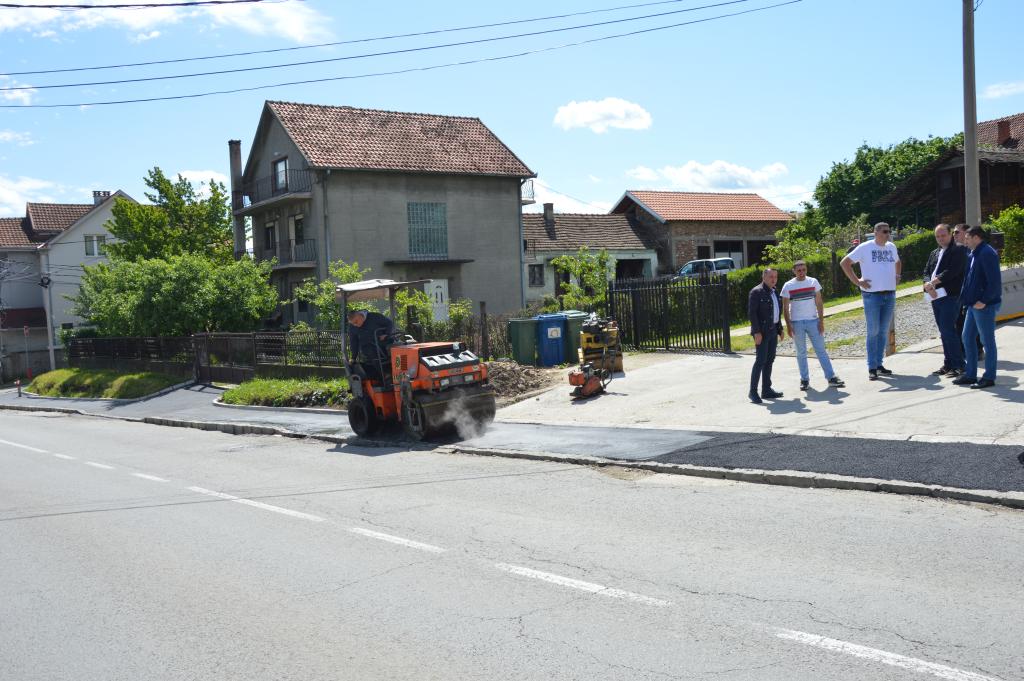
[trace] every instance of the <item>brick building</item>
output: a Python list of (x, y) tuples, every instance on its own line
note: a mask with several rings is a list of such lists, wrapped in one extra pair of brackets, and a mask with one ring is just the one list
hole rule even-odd
[(778, 243), (774, 234), (792, 220), (792, 216), (758, 195), (751, 193), (706, 193), (630, 190), (625, 193), (612, 210), (612, 214), (623, 214), (636, 226), (643, 229), (646, 239), (656, 246), (660, 274), (674, 272), (689, 260), (707, 258), (732, 257), (738, 267), (760, 264), (764, 247)]

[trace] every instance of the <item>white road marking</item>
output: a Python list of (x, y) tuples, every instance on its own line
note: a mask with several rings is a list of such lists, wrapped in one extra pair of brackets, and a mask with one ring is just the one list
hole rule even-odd
[(804, 632), (783, 629), (776, 632), (777, 637), (802, 643), (827, 650), (865, 659), (952, 681), (998, 681), (991, 677), (885, 651)]
[(167, 482), (167, 480), (159, 477), (143, 473), (133, 473), (132, 475), (139, 478), (151, 481), (158, 482)]
[(353, 527), (348, 530), (356, 534), (416, 549), (434, 553), (442, 553), (447, 549), (427, 544), (363, 528)]
[(39, 453), (50, 453), (46, 450), (37, 448), (30, 446), (9, 441), (0, 439), (0, 444), (5, 444), (11, 446), (20, 448)]
[(592, 593), (603, 596), (623, 599), (660, 607), (672, 606), (672, 602), (653, 598), (632, 592), (617, 589), (594, 583), (587, 582), (523, 567), (497, 562), (496, 567), (501, 570), (518, 575), (532, 578), (562, 586)]
[(58, 453), (54, 453), (53, 455), (54, 457), (66, 460), (76, 460), (77, 457), (76, 457), (69, 455)]
[(105, 464), (96, 462), (88, 461), (84, 461), (85, 465), (91, 466), (96, 468), (108, 470), (113, 470), (115, 467)]
[(315, 522), (322, 522), (326, 519), (318, 516), (276, 506), (271, 505), (218, 492), (199, 487), (188, 487), (190, 491), (227, 500), (261, 509)]

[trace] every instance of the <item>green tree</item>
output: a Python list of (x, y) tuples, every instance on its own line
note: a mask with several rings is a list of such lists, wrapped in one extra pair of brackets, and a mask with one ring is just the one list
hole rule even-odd
[(873, 206), (874, 202), (891, 192), (895, 187), (954, 146), (964, 142), (961, 134), (949, 138), (933, 137), (923, 140), (912, 138), (885, 148), (863, 144), (858, 148), (852, 161), (835, 162), (829, 172), (819, 180), (813, 195), (824, 224), (831, 225), (844, 224), (861, 213), (867, 213), (871, 222), (886, 218), (910, 219), (916, 215), (913, 210), (897, 211), (896, 215), (889, 213), (882, 215)]
[[(318, 328), (330, 330), (340, 330), (342, 322), (342, 313), (340, 303), (336, 298), (336, 285), (361, 281), (370, 270), (360, 268), (357, 261), (349, 264), (339, 260), (328, 264), (329, 275), (327, 279), (318, 282), (315, 278), (307, 278), (295, 290), (296, 299), (312, 304), (317, 311), (316, 322)], [(357, 303), (349, 305), (354, 309), (375, 309), (370, 303)]]
[(113, 218), (105, 224), (116, 240), (105, 247), (110, 259), (134, 261), (153, 258), (166, 258), (188, 253), (203, 254), (220, 262), (227, 262), (233, 259), (232, 219), (227, 192), (223, 184), (210, 179), (206, 196), (199, 196), (191, 182), (179, 174), (173, 183), (159, 167), (155, 167), (146, 175), (145, 183), (152, 191), (144, 194), (153, 205), (138, 204), (119, 198), (112, 209)]
[(199, 332), (242, 332), (254, 330), (278, 303), (277, 292), (269, 285), (270, 263), (254, 263), (246, 257), (238, 261), (217, 262), (203, 255), (181, 254), (164, 259), (120, 260), (85, 268), (79, 294), (71, 298), (73, 313), (87, 319), (102, 336), (183, 336)]
[(990, 218), (990, 226), (993, 230), (1004, 233), (1004, 248), (1002, 252), (1003, 263), (1011, 265), (1024, 264), (1024, 208), (1018, 205), (1014, 205), (1006, 208), (997, 215)]
[(594, 254), (586, 247), (581, 247), (576, 255), (565, 255), (554, 258), (551, 263), (557, 273), (568, 275), (569, 281), (560, 283), (558, 294), (562, 301), (563, 308), (576, 309), (588, 311), (601, 308), (606, 304), (609, 275), (612, 265), (612, 258), (604, 248)]

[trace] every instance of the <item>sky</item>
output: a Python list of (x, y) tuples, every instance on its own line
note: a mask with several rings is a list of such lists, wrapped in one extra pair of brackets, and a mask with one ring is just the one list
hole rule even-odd
[[(240, 139), (247, 156), (265, 99), (478, 117), (537, 174), (535, 211), (547, 200), (560, 212), (606, 212), (629, 188), (758, 193), (784, 209), (797, 209), (832, 164), (852, 157), (860, 144), (889, 145), (910, 137), (947, 136), (962, 130), (962, 0), (714, 0), (558, 0), (540, 5), (471, 2), (273, 0), (238, 4), (134, 9), (0, 9), (0, 216), (21, 216), (29, 201), (90, 203), (93, 190), (120, 190), (145, 201), (144, 175), (154, 166), (196, 181), (228, 181), (228, 139)], [(1024, 111), (1024, 71), (1019, 30), (1024, 21), (1024, 0), (982, 0), (975, 13), (977, 109), (980, 122)], [(277, 52), (142, 66), (45, 73), (38, 72), (264, 51)], [(182, 96), (243, 88), (261, 89), (199, 97)], [(168, 97), (178, 99), (118, 104), (100, 102)], [(111, 5), (119, 0), (77, 0), (78, 4)], [(20, 0), (23, 5), (54, 4), (54, 0)], [(195, 73), (273, 67), (232, 73)]]

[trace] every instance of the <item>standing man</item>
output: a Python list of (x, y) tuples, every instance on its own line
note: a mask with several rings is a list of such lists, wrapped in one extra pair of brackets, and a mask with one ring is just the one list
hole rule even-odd
[(796, 260), (793, 266), (794, 278), (786, 282), (782, 289), (783, 312), (789, 336), (794, 339), (797, 361), (800, 374), (800, 390), (809, 390), (809, 371), (807, 357), (806, 339), (810, 336), (811, 343), (822, 369), (829, 384), (836, 387), (844, 387), (844, 382), (835, 374), (826, 350), (823, 336), (824, 326), (822, 287), (817, 279), (807, 276), (807, 266), (804, 260)]
[[(966, 244), (966, 233), (969, 225), (965, 223), (957, 223), (953, 229), (953, 241), (958, 245), (964, 248), (965, 254), (970, 252)], [(965, 324), (966, 316), (966, 309), (961, 302), (958, 316), (956, 322), (956, 333), (960, 343), (961, 353), (965, 355), (962, 340), (962, 336)], [(977, 342), (977, 347), (979, 354), (979, 360), (984, 355), (980, 339), (980, 337)], [(966, 260), (965, 262), (965, 277), (966, 275)]]
[[(972, 226), (967, 230), (966, 243), (971, 250), (967, 272), (960, 299), (968, 311), (962, 338), (966, 354), (966, 367), (963, 375), (952, 382), (961, 385), (969, 385), (973, 388), (982, 389), (995, 385), (997, 361), (997, 350), (995, 342), (995, 319), (1001, 304), (1001, 274), (998, 254), (987, 242), (987, 233), (979, 226)], [(981, 379), (977, 380), (978, 351), (975, 344), (977, 336), (981, 337), (985, 355), (985, 370)]]
[[(778, 277), (777, 269), (768, 268), (763, 271), (761, 284), (752, 288), (748, 298), (748, 316), (751, 323), (751, 332), (756, 348), (756, 356), (751, 375), (749, 397), (750, 401), (756, 404), (762, 403), (762, 398), (767, 399), (781, 398), (783, 393), (772, 390), (771, 374), (778, 341), (782, 337), (783, 329), (780, 318), (781, 306), (775, 287)], [(762, 390), (759, 397), (757, 388), (760, 382)]]
[[(891, 230), (888, 223), (880, 222), (874, 226), (874, 239), (860, 244), (840, 261), (840, 265), (848, 279), (861, 290), (866, 323), (866, 349), (869, 380), (877, 380), (879, 374), (891, 375), (892, 371), (884, 367), (883, 360), (887, 339), (895, 308), (895, 289), (901, 277), (901, 264), (896, 246), (889, 240)], [(859, 279), (853, 272), (853, 263), (859, 263), (861, 275)]]
[(958, 377), (963, 373), (964, 365), (963, 349), (956, 328), (956, 321), (961, 308), (959, 298), (965, 273), (968, 249), (954, 242), (948, 224), (943, 223), (936, 226), (934, 233), (938, 247), (930, 255), (923, 272), (923, 289), (931, 303), (933, 313), (942, 343), (944, 358), (943, 365), (932, 374), (937, 376)]

